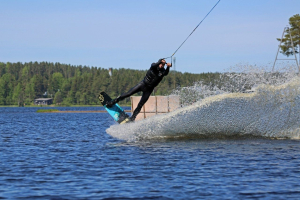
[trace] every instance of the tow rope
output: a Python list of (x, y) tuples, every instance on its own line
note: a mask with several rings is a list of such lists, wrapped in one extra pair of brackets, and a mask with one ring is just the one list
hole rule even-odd
[(195, 31), (206, 18), (218, 4), (221, 0), (219, 0), (206, 15), (195, 28), (190, 34), (182, 43), (171, 56), (165, 58), (165, 59), (170, 58), (171, 58), (171, 64), (172, 62), (172, 58), (181, 47), (188, 39)]

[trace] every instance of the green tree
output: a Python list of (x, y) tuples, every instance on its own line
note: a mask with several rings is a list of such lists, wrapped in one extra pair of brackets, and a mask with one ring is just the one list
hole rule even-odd
[(5, 70), (6, 68), (5, 63), (0, 63), (0, 79), (4, 73), (5, 75)]
[[(281, 49), (281, 53), (287, 56), (293, 55), (294, 54), (292, 48), (290, 37), (290, 34), (291, 33), (295, 49), (295, 53), (299, 53), (300, 51), (300, 15), (298, 14), (296, 14), (289, 18), (289, 20), (290, 28), (286, 30), (286, 31), (284, 34), (284, 38), (282, 39), (282, 43), (280, 47)], [(278, 41), (281, 41), (281, 38), (277, 38)], [(300, 60), (300, 56), (299, 54), (299, 58)], [(290, 32), (289, 34), (289, 30)]]
[(17, 104), (19, 106), (23, 106), (24, 102), (23, 96), (22, 85), (23, 84), (19, 83), (18, 84), (14, 89), (13, 95), (12, 98), (14, 103), (12, 104)]
[(56, 92), (54, 99), (54, 103), (57, 104), (61, 104), (63, 100), (62, 98), (62, 94), (59, 90), (58, 92)]
[(0, 105), (5, 105), (5, 97), (6, 99), (5, 92), (5, 84), (4, 80), (0, 78)]
[(62, 74), (60, 72), (56, 72), (54, 73), (53, 73), (51, 78), (50, 85), (50, 90), (52, 91), (48, 91), (52, 94), (53, 92), (54, 94), (59, 90), (61, 90), (64, 79)]
[(85, 105), (88, 103), (87, 100), (88, 102), (87, 98), (87, 94), (86, 93), (82, 93), (80, 96), (80, 103), (81, 105)]
[(32, 78), (29, 83), (26, 84), (25, 89), (25, 96), (24, 94), (25, 98), (24, 98), (26, 105), (27, 105), (32, 103), (35, 97), (35, 92), (34, 88), (35, 86), (35, 82), (34, 78)]
[(0, 79), (0, 104), (3, 105), (10, 105), (14, 102), (12, 102), (13, 88), (15, 82), (13, 76), (9, 73), (5, 73)]

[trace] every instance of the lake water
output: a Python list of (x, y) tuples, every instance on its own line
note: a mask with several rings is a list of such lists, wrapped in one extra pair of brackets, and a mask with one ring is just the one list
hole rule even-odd
[[(0, 108), (0, 199), (288, 199), (300, 199), (300, 140), (286, 139), (277, 139), (247, 135), (226, 137), (176, 137), (170, 138), (158, 137), (150, 139), (126, 140), (116, 139), (105, 131), (115, 123), (107, 113), (36, 113), (37, 108)], [(98, 107), (63, 107), (58, 110), (99, 110), (104, 108)], [(114, 135), (118, 131), (129, 131), (121, 127), (113, 129)]]

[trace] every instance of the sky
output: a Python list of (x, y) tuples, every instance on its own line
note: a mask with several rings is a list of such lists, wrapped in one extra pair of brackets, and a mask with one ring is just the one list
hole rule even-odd
[[(152, 63), (162, 58), (171, 56), (204, 17), (217, 2), (217, 0), (104, 0), (27, 0), (0, 0), (1, 11), (0, 16), (0, 62), (57, 62), (74, 65), (82, 65), (105, 68), (126, 68), (144, 70), (148, 69)], [(278, 48), (279, 43), (275, 38), (281, 38), (283, 30), (288, 24), (288, 19), (295, 14), (300, 14), (300, 0), (222, 0), (174, 56), (176, 60), (175, 66), (177, 71), (193, 73), (214, 72), (222, 72), (235, 65), (246, 64), (262, 66), (273, 65)]]

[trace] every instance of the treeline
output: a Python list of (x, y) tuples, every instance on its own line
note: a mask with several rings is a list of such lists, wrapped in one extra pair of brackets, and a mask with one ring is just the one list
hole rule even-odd
[[(112, 76), (108, 75), (110, 70), (98, 67), (78, 66), (56, 63), (45, 62), (13, 63), (6, 63), (0, 62), (0, 105), (32, 105), (35, 98), (53, 98), (55, 104), (68, 105), (100, 105), (99, 101), (97, 97), (100, 91), (105, 91), (113, 98), (126, 91), (142, 80), (147, 70), (117, 69), (113, 69)], [(216, 78), (219, 77), (219, 73), (206, 73), (198, 74), (175, 72), (171, 70), (168, 76), (165, 77), (158, 87), (154, 91), (155, 95), (167, 95), (176, 87), (183, 87), (193, 85), (194, 82), (201, 81), (209, 83)], [(127, 99), (124, 103), (127, 103), (131, 100)]]

